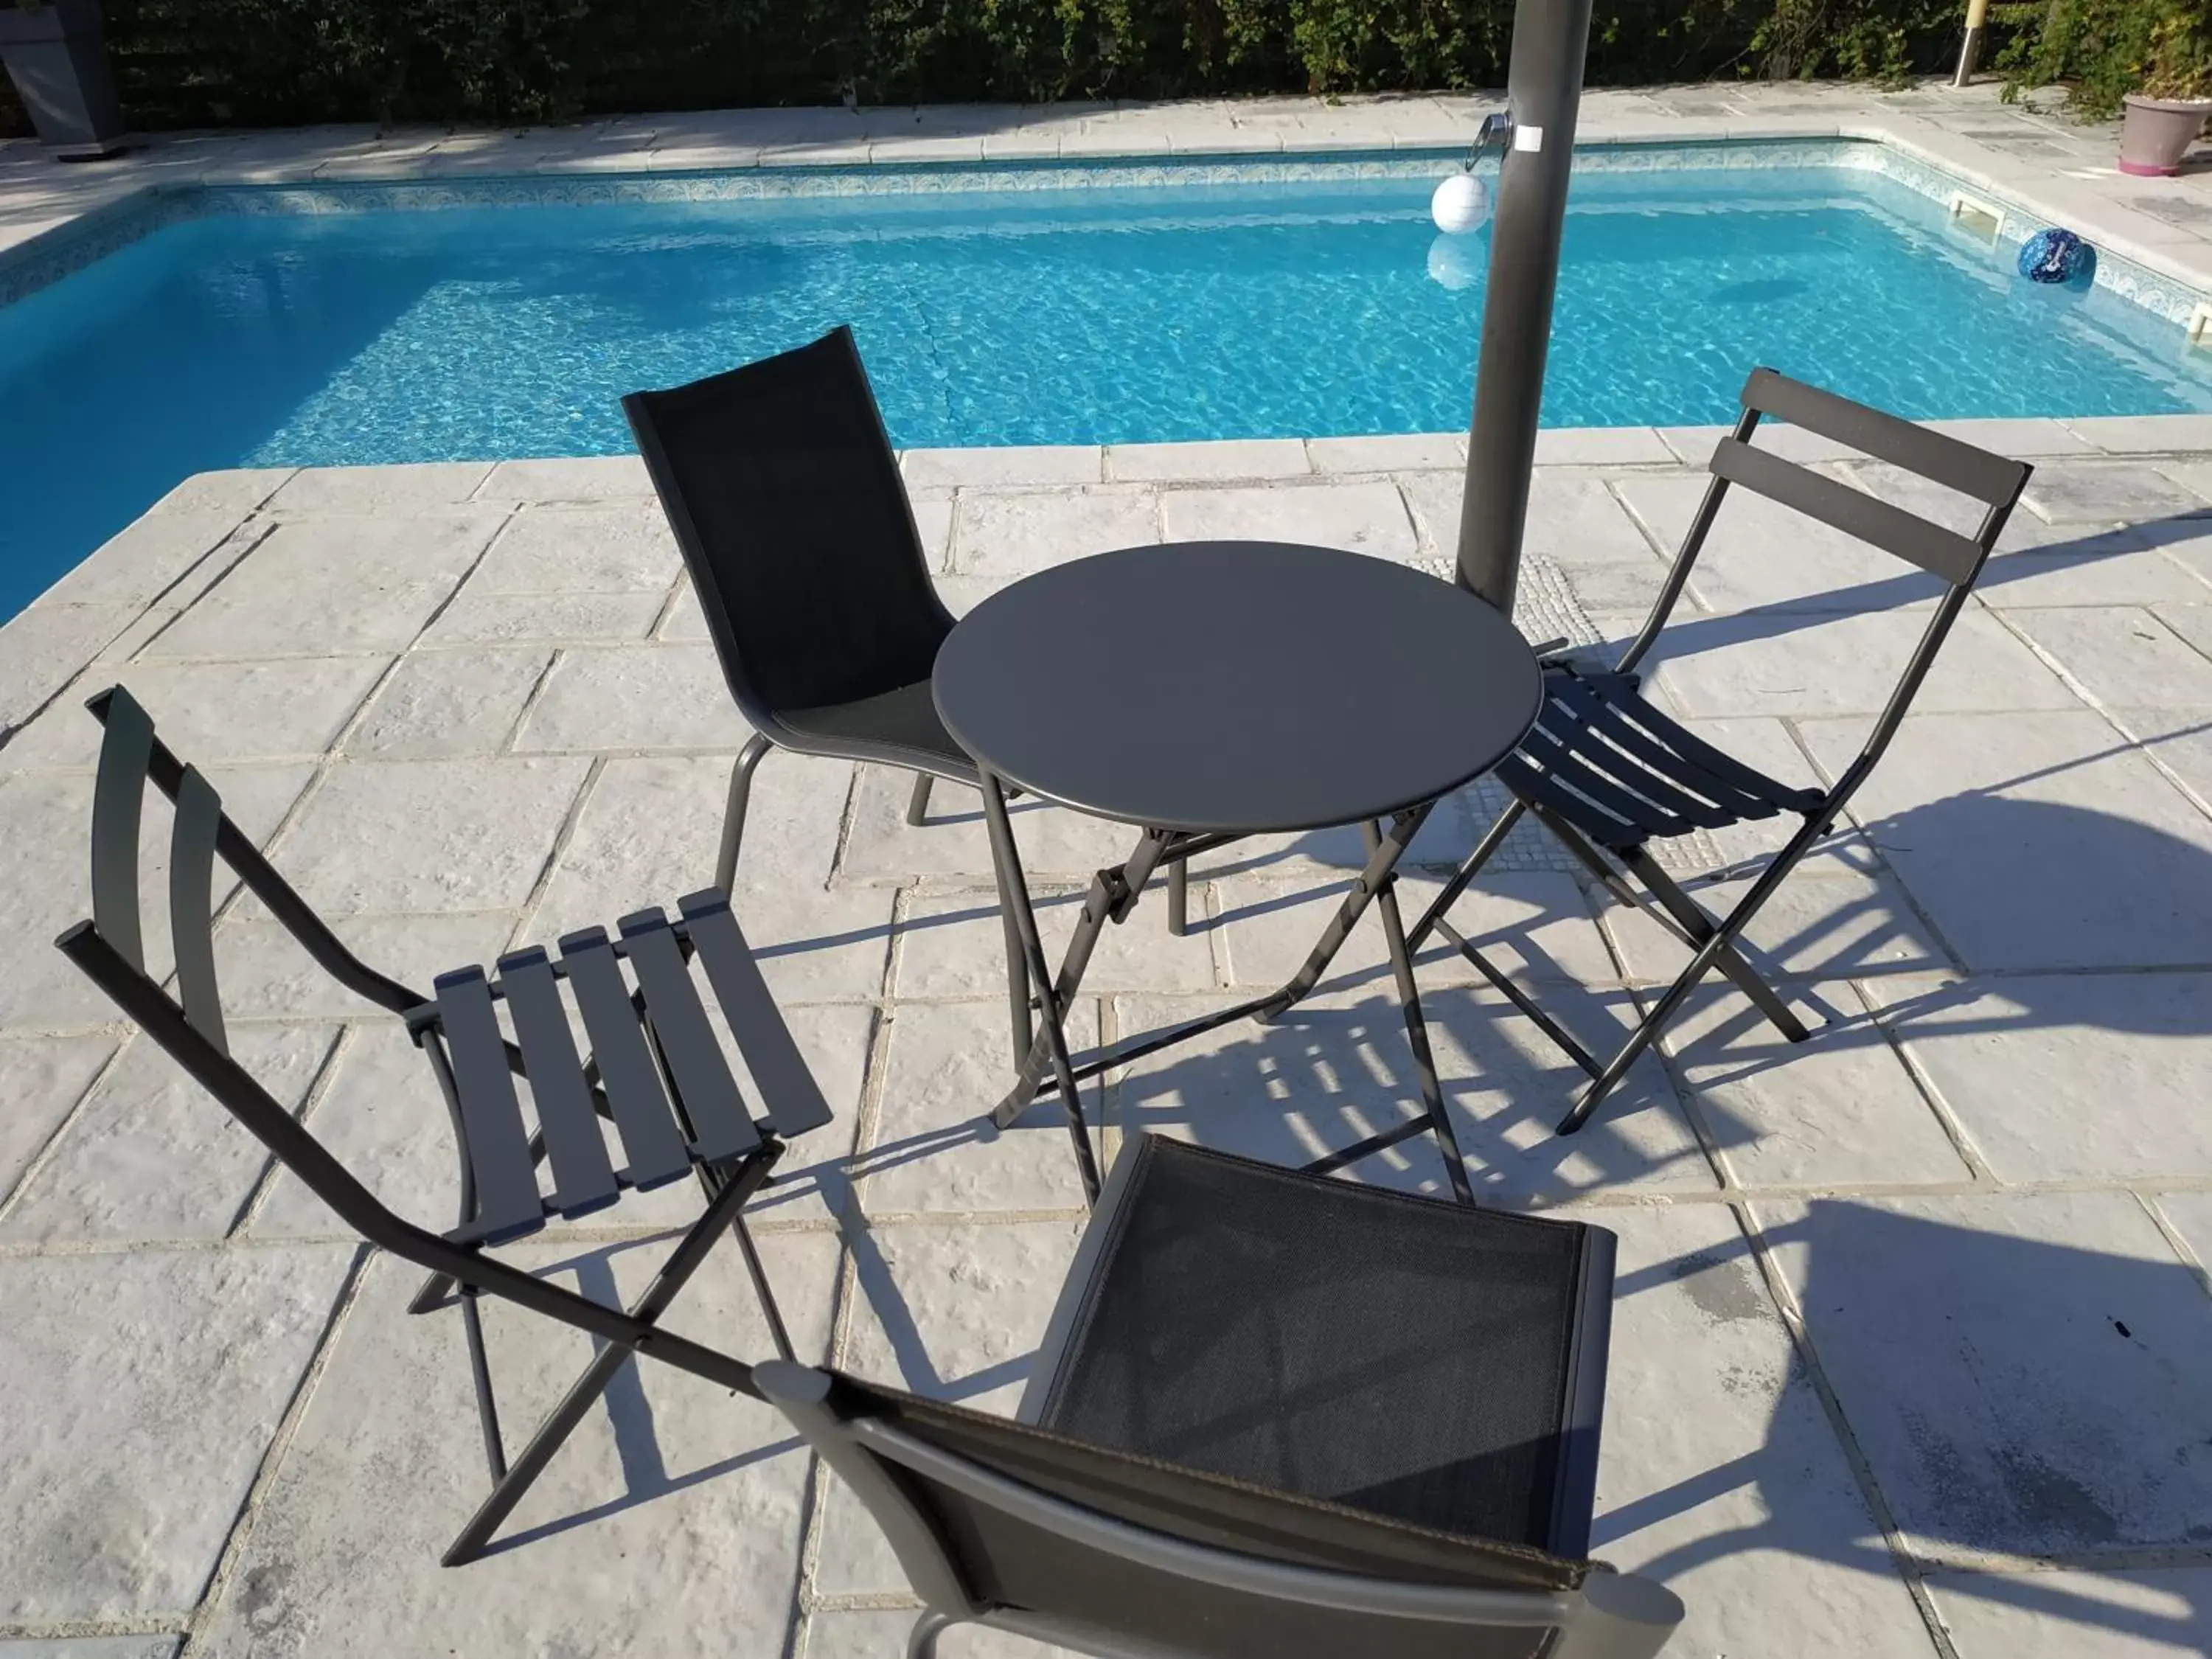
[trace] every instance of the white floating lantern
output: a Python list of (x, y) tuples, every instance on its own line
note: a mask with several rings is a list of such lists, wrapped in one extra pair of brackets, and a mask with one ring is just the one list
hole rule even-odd
[(1490, 219), (1492, 209), (1491, 193), (1486, 183), (1471, 172), (1463, 171), (1448, 177), (1437, 185), (1431, 200), (1431, 216), (1437, 228), (1447, 235), (1468, 235), (1477, 231)]

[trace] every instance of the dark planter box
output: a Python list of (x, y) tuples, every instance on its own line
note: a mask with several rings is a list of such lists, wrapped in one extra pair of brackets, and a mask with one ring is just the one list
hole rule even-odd
[(0, 57), (41, 141), (61, 160), (90, 159), (115, 154), (123, 148), (125, 125), (106, 54), (99, 0), (57, 0), (34, 9), (0, 9)]

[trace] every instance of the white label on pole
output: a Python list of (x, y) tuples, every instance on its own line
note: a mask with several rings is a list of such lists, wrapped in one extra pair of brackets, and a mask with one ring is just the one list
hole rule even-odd
[(1543, 140), (1543, 128), (1536, 125), (1517, 125), (1513, 130), (1513, 147), (1516, 151), (1538, 152), (1541, 150)]

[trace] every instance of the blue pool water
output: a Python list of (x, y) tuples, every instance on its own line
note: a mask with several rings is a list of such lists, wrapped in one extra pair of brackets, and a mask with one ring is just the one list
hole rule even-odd
[[(217, 215), (170, 226), (0, 313), (0, 617), (10, 614), (182, 477), (210, 467), (612, 453), (631, 447), (616, 399), (628, 389), (673, 384), (805, 341), (841, 320), (854, 325), (896, 442), (907, 446), (1091, 442), (1458, 429), (1469, 412), (1488, 237), (1440, 245), (1426, 215), (1433, 179), (267, 216)], [(1567, 233), (1544, 416), (1553, 426), (1725, 421), (1747, 368), (1761, 362), (1911, 416), (2136, 414), (2212, 409), (2212, 375), (2184, 363), (2179, 330), (2106, 293), (2069, 295), (2023, 283), (2001, 254), (1950, 229), (1942, 207), (1866, 171), (1821, 167), (1578, 175)]]

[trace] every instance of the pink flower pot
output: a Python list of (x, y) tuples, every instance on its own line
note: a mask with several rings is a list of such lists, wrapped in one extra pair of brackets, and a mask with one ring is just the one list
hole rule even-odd
[(2168, 176), (2176, 173), (2185, 155), (2203, 131), (2209, 113), (2212, 115), (2212, 100), (2168, 100), (2127, 94), (2118, 167), (2122, 173), (2142, 176)]

